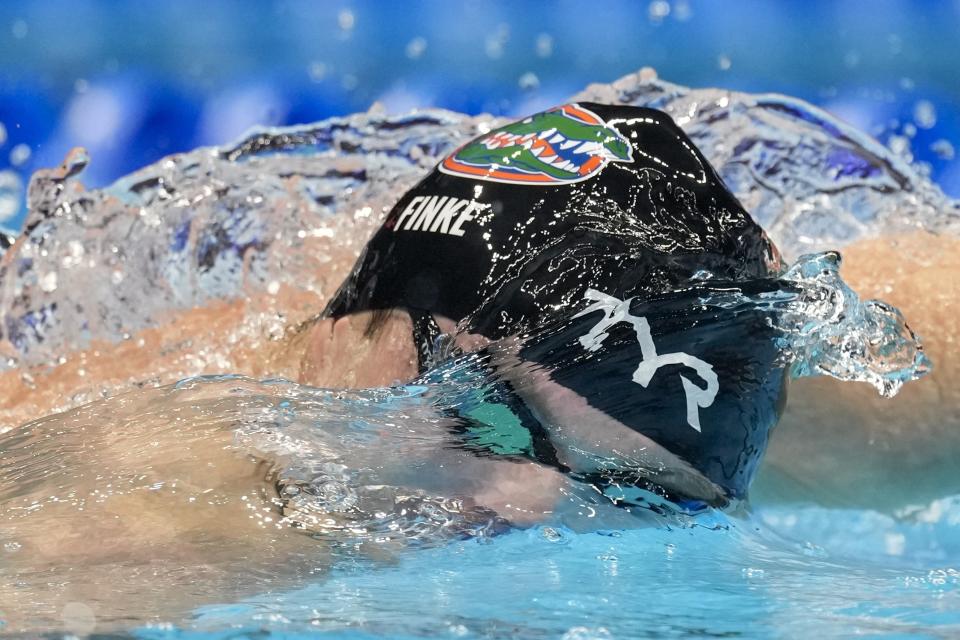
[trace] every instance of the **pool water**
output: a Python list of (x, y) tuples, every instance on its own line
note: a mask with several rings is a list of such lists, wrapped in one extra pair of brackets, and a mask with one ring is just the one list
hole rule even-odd
[(948, 637), (960, 629), (960, 574), (955, 568), (957, 543), (937, 542), (938, 535), (952, 537), (949, 526), (921, 522), (899, 523), (871, 514), (795, 508), (762, 510), (741, 519), (712, 514), (684, 527), (581, 533), (546, 527), (518, 531), (486, 543), (459, 543), (411, 553), (395, 567), (352, 566), (337, 571), (327, 580), (292, 593), (259, 597), (234, 605), (201, 609), (195, 624), (201, 629), (217, 629), (228, 623), (237, 627), (300, 631), (316, 629), (357, 636), (550, 637), (579, 638), (634, 637), (845, 637), (874, 634), (903, 638)]
[[(960, 627), (959, 500), (947, 498), (891, 516), (864, 510), (774, 504), (689, 514), (613, 507), (573, 480), (561, 487), (555, 513), (538, 525), (508, 531), (443, 500), (383, 486), (392, 482), (450, 484), (476, 473), (484, 459), (460, 450), (432, 451), (442, 431), (421, 409), (431, 393), (463, 395), (460, 385), (342, 393), (321, 391), (283, 381), (260, 382), (229, 376), (188, 380), (173, 386), (121, 396), (25, 427), (4, 461), (6, 476), (19, 450), (32, 454), (19, 468), (18, 483), (33, 488), (33, 497), (22, 501), (3, 487), (5, 546), (5, 598), (28, 595), (50, 604), (40, 617), (11, 631), (61, 629), (79, 633), (98, 631), (149, 637), (235, 637), (268, 632), (280, 635), (323, 632), (334, 637), (809, 637), (847, 637), (857, 633), (904, 637), (949, 637)], [(285, 479), (311, 478), (316, 518), (307, 523), (316, 540), (270, 522), (271, 510), (256, 510), (254, 526), (230, 519), (236, 505), (253, 504), (252, 486), (236, 493), (206, 478), (203, 432), (238, 432), (244, 448), (294, 454), (278, 474)], [(37, 565), (36, 529), (23, 528), (39, 515), (49, 523), (78, 508), (98, 519), (111, 513), (111, 500), (135, 498), (137, 485), (152, 494), (140, 505), (149, 522), (135, 533), (141, 540), (175, 542), (184, 555), (167, 559), (159, 549), (104, 528), (98, 531), (104, 555), (94, 562), (76, 554), (69, 569)], [(155, 464), (125, 472), (110, 458), (134, 461), (139, 452), (169, 446), (168, 457), (183, 459), (176, 450), (199, 451), (197, 480), (180, 473), (172, 489), (162, 486), (163, 468)], [(182, 513), (195, 508), (213, 513), (221, 526), (206, 525), (209, 535), (199, 538)], [(194, 591), (192, 608), (173, 590)], [(112, 609), (130, 595), (120, 614), (95, 614)], [(71, 429), (55, 438), (42, 437), (58, 426)], [(62, 520), (81, 532), (85, 522)], [(22, 439), (43, 444), (23, 450)], [(25, 603), (8, 600), (5, 606), (20, 609)], [(215, 594), (235, 594), (220, 603)], [(283, 511), (290, 522), (302, 516)]]
[[(262, 349), (284, 325), (331, 294), (367, 237), (397, 196), (458, 143), (497, 124), (493, 119), (429, 110), (401, 118), (371, 113), (301, 127), (259, 131), (228, 147), (195, 151), (158, 162), (102, 190), (81, 190), (82, 170), (91, 159), (76, 151), (60, 169), (38, 174), (25, 227), (27, 241), (3, 263), (1, 300), (6, 371), (59, 364), (70, 347), (95, 347), (101, 340), (128, 342), (171, 312), (244, 296), (278, 303), (245, 307), (241, 326), (207, 344), (170, 342), (137, 376), (92, 381), (82, 390), (58, 400), (58, 410), (93, 403), (20, 432), (15, 410), (2, 413), (4, 437), (33, 443), (58, 430), (66, 446), (48, 438), (20, 468), (46, 493), (36, 495), (44, 510), (65, 508), (71, 487), (100, 482), (94, 437), (132, 454), (154, 444), (130, 427), (153, 420), (158, 432), (251, 435), (239, 443), (282, 452), (292, 461), (319, 460), (311, 470), (334, 474), (325, 444), (309, 451), (260, 426), (288, 419), (302, 433), (334, 424), (358, 457), (385, 457), (364, 434), (364, 421), (396, 427), (416, 418), (410, 387), (339, 395), (280, 382), (190, 378), (201, 373), (232, 374), (245, 367), (233, 345)], [(47, 618), (4, 628), (12, 633), (101, 632), (152, 637), (225, 637), (322, 633), (335, 637), (824, 637), (874, 634), (902, 638), (960, 636), (960, 498), (946, 496), (891, 513), (791, 504), (772, 497), (725, 513), (713, 511), (631, 519), (618, 509), (601, 510), (571, 483), (565, 516), (523, 529), (459, 528), (457, 535), (404, 535), (461, 518), (460, 506), (418, 501), (412, 522), (386, 517), (388, 536), (359, 535), (348, 527), (333, 545), (287, 532), (239, 552), (214, 540), (189, 539), (241, 586), (220, 603), (200, 577), (191, 615), (165, 615), (164, 600), (185, 594), (143, 592), (139, 617), (100, 619), (94, 601), (77, 596), (51, 607)], [(578, 99), (650, 105), (671, 112), (790, 260), (878, 234), (920, 227), (956, 235), (960, 209), (920, 172), (868, 137), (799, 100), (673, 86), (646, 72), (588, 89)], [(28, 598), (37, 593), (70, 593), (70, 582), (97, 575), (96, 564), (23, 569), (24, 553), (40, 540), (0, 539), (4, 598)], [(109, 577), (127, 571), (149, 586), (151, 570), (189, 576), (206, 562), (173, 558), (159, 570), (153, 559), (135, 555), (101, 570), (109, 598)], [(189, 452), (199, 442), (155, 438)], [(19, 603), (0, 600), (0, 616)], [(293, 551), (285, 534), (301, 536)], [(172, 524), (145, 522), (159, 532)]]

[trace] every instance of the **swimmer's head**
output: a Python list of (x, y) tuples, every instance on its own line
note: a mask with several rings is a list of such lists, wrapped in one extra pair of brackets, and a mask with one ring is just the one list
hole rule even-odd
[(696, 147), (666, 113), (647, 108), (581, 103), (564, 105), (536, 114), (482, 135), (450, 153), (439, 166), (398, 201), (326, 313), (338, 316), (356, 309), (408, 308), (445, 316), (489, 338), (499, 338), (535, 325), (578, 300), (589, 287), (611, 295), (642, 295), (670, 291), (703, 271), (727, 280), (762, 277), (780, 272), (779, 254), (767, 236), (731, 194)]
[[(682, 459), (730, 496), (743, 495), (783, 403), (786, 376), (765, 318), (706, 306), (694, 292), (706, 280), (734, 286), (780, 275), (779, 255), (767, 236), (732, 195), (697, 148), (667, 114), (650, 108), (580, 103), (554, 108), (486, 133), (454, 151), (397, 203), (327, 312), (334, 316), (369, 309), (398, 308), (450, 318), (466, 331), (494, 340), (536, 331), (555, 321), (572, 321), (561, 339), (526, 343), (520, 357), (549, 368), (554, 381), (581, 396), (586, 403), (650, 438)], [(605, 320), (613, 324), (594, 332)]]

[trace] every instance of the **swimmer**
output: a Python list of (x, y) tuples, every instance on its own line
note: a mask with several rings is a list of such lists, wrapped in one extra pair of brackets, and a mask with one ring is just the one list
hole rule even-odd
[[(581, 304), (591, 311), (579, 337), (604, 335), (592, 328), (620, 313), (620, 330), (639, 317), (657, 314), (650, 306), (640, 314), (619, 305), (625, 300), (649, 298), (682, 285), (698, 272), (737, 282), (769, 278), (781, 268), (778, 251), (724, 187), (692, 143), (665, 115), (654, 110), (584, 104), (560, 107), (484, 135), (456, 151), (394, 207), (324, 314), (297, 334), (298, 348), (304, 351), (300, 379), (324, 386), (336, 384), (340, 369), (351, 370), (352, 384), (374, 386), (412, 377), (432, 360), (431, 349), (439, 334), (453, 334), (462, 350), (470, 351), (508, 335), (526, 332)], [(621, 384), (644, 358), (642, 349), (606, 368), (598, 357), (580, 369), (543, 373), (544, 357), (530, 348), (505, 360), (538, 366), (505, 367), (511, 396), (525, 408), (532, 430), (562, 432), (563, 437), (550, 442), (544, 463), (589, 474), (590, 459), (616, 450), (661, 470), (646, 477), (653, 488), (718, 504), (745, 493), (785, 400), (785, 378), (769, 352), (769, 336), (745, 323), (742, 336), (725, 336), (742, 351), (698, 358), (681, 343), (675, 348), (697, 362), (743, 362), (742, 354), (763, 355), (749, 362), (754, 369), (732, 367), (717, 373), (714, 401), (683, 416), (644, 402), (645, 389)], [(821, 379), (799, 383), (804, 399), (788, 420), (792, 427), (776, 447), (773, 468), (811, 479), (823, 472), (819, 461), (833, 458), (810, 451), (798, 461), (792, 453), (843, 437), (852, 451), (871, 439), (870, 420), (854, 419), (859, 430), (837, 426), (862, 404), (829, 398), (863, 398), (874, 413), (907, 415), (916, 404), (876, 399), (873, 389)], [(862, 256), (875, 255), (872, 265), (894, 263), (889, 250), (853, 250), (855, 284), (863, 274)], [(837, 495), (850, 494), (858, 467), (836, 459), (833, 477), (847, 484)], [(687, 380), (692, 394), (714, 391), (702, 372)], [(764, 378), (766, 386), (749, 389), (726, 386), (752, 377)], [(913, 299), (897, 297), (913, 314), (930, 315)], [(919, 388), (908, 387), (910, 396), (927, 395), (936, 387), (928, 380)], [(692, 398), (660, 393), (683, 408)], [(874, 284), (870, 292), (880, 298), (885, 292)], [(890, 443), (890, 458), (903, 455)], [(691, 333), (684, 338), (692, 344), (701, 338)], [(816, 424), (818, 439), (806, 438)], [(926, 335), (942, 333), (933, 325)]]
[[(667, 116), (655, 110), (580, 104), (561, 107), (494, 131), (458, 149), (395, 206), (321, 319), (303, 324), (279, 356), (235, 369), (258, 377), (280, 375), (323, 387), (371, 387), (411, 380), (431, 361), (431, 343), (441, 333), (453, 335), (462, 351), (475, 351), (493, 340), (537, 328), (571, 308), (594, 309), (579, 319), (583, 339), (610, 316), (615, 305), (670, 292), (697, 274), (708, 273), (717, 281), (739, 282), (769, 278), (781, 268), (775, 247), (721, 183), (697, 149)], [(744, 495), (784, 400), (782, 370), (773, 364), (773, 353), (750, 365), (773, 373), (762, 388), (729, 389), (726, 385), (744, 378), (745, 370), (718, 371), (730, 358), (699, 357), (681, 345), (671, 352), (710, 365), (707, 377), (674, 363), (660, 375), (653, 369), (649, 389), (632, 378), (646, 357), (632, 322), (655, 312), (622, 308), (627, 321), (614, 325), (622, 344), (632, 345), (619, 360), (604, 355), (610, 344), (599, 340), (589, 355), (598, 368), (571, 368), (563, 383), (541, 371), (524, 372), (521, 365), (545, 360), (529, 348), (522, 354), (495, 352), (488, 355), (508, 379), (510, 405), (533, 409), (526, 421), (560, 427), (564, 437), (550, 440), (552, 468), (591, 473), (589, 457), (605, 457), (616, 444), (627, 458), (642, 459), (662, 477), (651, 488), (695, 495), (713, 504)], [(237, 305), (224, 305), (194, 322), (223, 333)], [(650, 420), (650, 411), (660, 419), (666, 409), (644, 406), (643, 394), (672, 398), (670, 425)], [(726, 336), (746, 351), (768, 347), (769, 339), (756, 331), (742, 339)], [(740, 416), (739, 405), (756, 407), (755, 422), (727, 421), (723, 410)], [(604, 389), (593, 388), (594, 371), (610, 372)], [(666, 468), (681, 476), (664, 488)], [(663, 354), (656, 326), (649, 340)], [(669, 395), (657, 388), (665, 380), (674, 386)], [(709, 424), (731, 424), (729, 430), (709, 428)], [(696, 468), (708, 461), (715, 469)]]
[[(668, 116), (656, 110), (582, 103), (560, 106), (491, 132), (459, 148), (396, 204), (323, 314), (306, 332), (302, 378), (317, 385), (329, 383), (328, 372), (359, 344), (364, 346), (348, 368), (359, 372), (357, 384), (386, 385), (400, 372), (408, 378), (427, 370), (439, 335), (454, 335), (461, 350), (472, 351), (505, 337), (527, 334), (577, 309), (575, 320), (561, 338), (524, 344), (511, 353), (499, 345), (491, 349), (489, 364), (505, 377), (504, 400), (540, 443), (534, 459), (546, 466), (592, 478), (598, 471), (597, 462), (615, 454), (630, 462), (636, 483), (664, 497), (720, 505), (744, 496), (785, 402), (786, 374), (763, 317), (716, 320), (716, 308), (691, 309), (714, 291), (769, 282), (782, 270), (777, 249), (726, 188), (694, 145)], [(386, 344), (396, 362), (405, 363), (406, 370), (383, 373), (362, 364)], [(567, 365), (556, 353), (590, 356), (583, 365)], [(707, 274), (715, 284), (690, 285)]]
[[(774, 335), (762, 314), (710, 305), (712, 295), (771, 293), (782, 267), (776, 248), (726, 189), (696, 148), (667, 116), (655, 110), (581, 103), (557, 108), (496, 130), (460, 148), (396, 204), (325, 311), (293, 333), (282, 351), (269, 357), (272, 370), (253, 369), (253, 375), (290, 375), (315, 386), (380, 386), (449, 372), (442, 366), (431, 369), (447, 348), (475, 354), (474, 365), (499, 383), (470, 410), (444, 416), (451, 438), (467, 447), (476, 445), (476, 432), (488, 426), (481, 414), (495, 407), (529, 437), (519, 446), (499, 441), (455, 470), (465, 477), (442, 476), (446, 487), (519, 526), (548, 518), (571, 477), (612, 494), (634, 487), (688, 509), (726, 505), (746, 494), (786, 399), (786, 371), (773, 342)], [(262, 461), (237, 453), (230, 424), (208, 426), (186, 450), (167, 416), (154, 415), (156, 436), (131, 449), (129, 438), (152, 436), (124, 419), (116, 404), (93, 404), (67, 414), (87, 430), (63, 435), (81, 453), (93, 437), (105, 444), (92, 459), (82, 455), (67, 469), (79, 494), (99, 487), (104, 477), (126, 479), (143, 468), (146, 491), (88, 504), (81, 520), (66, 502), (51, 506), (60, 522), (71, 520), (70, 537), (44, 537), (44, 517), (5, 524), (35, 543), (29, 562), (55, 566), (78, 551), (76, 539), (110, 540), (87, 563), (114, 563), (175, 542), (179, 561), (204, 558), (213, 544), (228, 553), (237, 540), (251, 550), (264, 538), (263, 524), (238, 511), (233, 519), (185, 508), (171, 486), (202, 487), (209, 469), (217, 469), (216, 494), (225, 506), (259, 495), (267, 512), (276, 507)], [(270, 564), (281, 565), (311, 552), (296, 536), (285, 537), (269, 526)], [(28, 441), (47, 442), (38, 423), (21, 434)], [(414, 422), (436, 424), (435, 416), (411, 417)], [(165, 544), (150, 533), (160, 521)]]

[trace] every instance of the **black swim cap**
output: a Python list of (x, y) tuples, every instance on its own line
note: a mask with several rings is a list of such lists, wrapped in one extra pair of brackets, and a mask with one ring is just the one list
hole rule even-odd
[[(573, 313), (523, 337), (518, 356), (533, 369), (548, 372), (550, 380), (575, 392), (592, 406), (668, 450), (705, 476), (716, 487), (708, 487), (658, 463), (652, 449), (626, 454), (632, 447), (626, 438), (620, 441), (620, 451), (610, 453), (615, 471), (617, 457), (627, 455), (635, 481), (674, 501), (699, 500), (715, 505), (745, 496), (767, 444), (769, 431), (779, 419), (785, 403), (789, 372), (782, 352), (782, 333), (771, 317), (799, 294), (789, 284), (771, 278), (736, 282), (700, 281), (670, 292), (622, 300), (595, 290), (587, 290), (583, 303), (573, 306)], [(512, 375), (514, 391), (526, 397), (539, 393), (537, 376)]]
[[(334, 318), (357, 311), (393, 308), (445, 316), (492, 340), (530, 331), (601, 300), (627, 300), (627, 311), (661, 319), (650, 323), (655, 341), (662, 334), (673, 352), (694, 353), (684, 339), (706, 346), (718, 376), (758, 381), (749, 389), (721, 384), (700, 431), (690, 428), (685, 402), (675, 403), (677, 389), (658, 386), (684, 384), (679, 376), (656, 376), (650, 387), (610, 385), (605, 393), (590, 378), (612, 380), (618, 369), (628, 384), (639, 360), (638, 341), (614, 337), (585, 366), (556, 369), (553, 379), (583, 395), (590, 403), (683, 457), (734, 496), (744, 492), (782, 402), (783, 372), (773, 371), (774, 347), (759, 318), (739, 323), (697, 323), (691, 314), (688, 333), (662, 329), (660, 307), (682, 317), (683, 309), (661, 297), (705, 278), (730, 283), (765, 280), (780, 272), (779, 254), (769, 239), (732, 195), (688, 137), (662, 112), (644, 108), (581, 103), (554, 108), (481, 135), (450, 154), (393, 208), (325, 312)], [(529, 344), (522, 357), (555, 364), (555, 339), (551, 348)], [(601, 317), (591, 314), (572, 326), (575, 332)], [(709, 325), (723, 328), (709, 335), (695, 328)], [(611, 347), (622, 343), (627, 350), (618, 357)], [(698, 387), (709, 382), (695, 376)]]
[(327, 307), (327, 315), (336, 317), (362, 309), (404, 308), (434, 312), (457, 321), (468, 317), (472, 331), (497, 339), (536, 325), (571, 302), (580, 300), (588, 287), (622, 296), (669, 291), (701, 270), (729, 280), (767, 276), (779, 269), (779, 255), (769, 239), (728, 191), (697, 148), (666, 114), (652, 109), (583, 103), (555, 108), (482, 135), (453, 152), (421, 182), (402, 197), (367, 246), (353, 272)]

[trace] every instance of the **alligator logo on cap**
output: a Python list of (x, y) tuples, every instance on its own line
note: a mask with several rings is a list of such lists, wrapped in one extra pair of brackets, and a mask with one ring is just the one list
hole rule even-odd
[(543, 112), (495, 130), (465, 145), (446, 158), (439, 167), (442, 172), (452, 175), (505, 183), (539, 185), (553, 185), (580, 182), (596, 175), (610, 162), (632, 162), (632, 147), (622, 134), (594, 113), (576, 104), (569, 104)]

